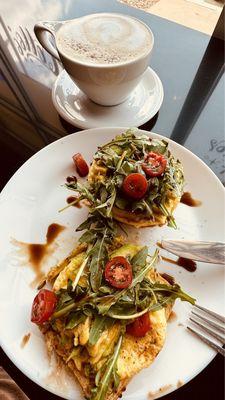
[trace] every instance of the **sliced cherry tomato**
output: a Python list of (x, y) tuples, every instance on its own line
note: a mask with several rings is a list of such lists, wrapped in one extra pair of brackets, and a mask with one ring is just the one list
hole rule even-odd
[(131, 335), (137, 337), (141, 337), (145, 336), (147, 332), (151, 329), (151, 324), (149, 314), (148, 312), (143, 315), (135, 319), (132, 323), (127, 325), (126, 328), (126, 332)]
[(118, 257), (115, 257), (106, 264), (105, 271), (105, 277), (106, 281), (110, 283), (113, 287), (120, 289), (126, 288), (131, 284), (132, 280), (132, 268), (127, 259), (121, 256), (116, 256)]
[(79, 153), (77, 153), (72, 157), (78, 174), (82, 177), (84, 177), (88, 175), (89, 169), (88, 165), (81, 154)]
[(143, 198), (146, 193), (148, 188), (148, 184), (147, 180), (144, 175), (143, 175), (139, 173), (132, 173), (126, 177), (123, 182), (122, 188), (124, 193), (129, 197), (136, 200)]
[(166, 159), (163, 155), (155, 153), (156, 152), (149, 152), (145, 158), (145, 162), (142, 164), (142, 168), (146, 174), (152, 177), (160, 176), (165, 170), (167, 164), (167, 160)]
[(31, 316), (31, 321), (37, 324), (41, 324), (45, 322), (50, 318), (54, 311), (57, 303), (57, 297), (54, 292), (51, 291), (46, 289), (41, 289), (34, 299), (32, 307)]

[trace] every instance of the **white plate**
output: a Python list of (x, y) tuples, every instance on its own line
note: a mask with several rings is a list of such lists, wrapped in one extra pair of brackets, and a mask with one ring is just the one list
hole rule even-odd
[(149, 67), (148, 67), (141, 81), (133, 91), (127, 100), (123, 103), (116, 106), (106, 107), (98, 105), (91, 101), (75, 84), (71, 79), (65, 70), (61, 72), (56, 80), (52, 90), (52, 97), (53, 103), (60, 116), (71, 124), (77, 127), (84, 129), (99, 127), (128, 126), (140, 126), (152, 118), (160, 109), (163, 99), (163, 86), (157, 74)]
[[(67, 254), (72, 247), (78, 235), (74, 232), (75, 228), (87, 216), (87, 210), (83, 208), (80, 210), (72, 207), (61, 213), (57, 212), (65, 203), (68, 192), (62, 185), (66, 177), (74, 172), (71, 156), (79, 150), (90, 163), (97, 146), (110, 140), (117, 134), (122, 132), (123, 128), (102, 128), (80, 132), (63, 138), (49, 145), (36, 154), (21, 167), (6, 185), (0, 197), (0, 241), (1, 245), (0, 260), (0, 334), (2, 348), (18, 368), (36, 383), (54, 393), (67, 399), (83, 399), (77, 384), (70, 378), (55, 372), (47, 357), (43, 338), (37, 327), (30, 322), (30, 308), (36, 291), (29, 286), (34, 274), (27, 265), (20, 266), (10, 238), (28, 242), (44, 242), (47, 228), (50, 223), (55, 222), (66, 225), (68, 229), (57, 239), (59, 246), (49, 260), (48, 267)], [(224, 241), (224, 189), (215, 175), (200, 159), (178, 144), (170, 141), (170, 149), (183, 163), (186, 180), (185, 190), (190, 191), (195, 198), (202, 200), (202, 207), (193, 208), (180, 204), (175, 213), (177, 223), (180, 228), (176, 231), (167, 227), (139, 230), (141, 242), (151, 245), (161, 237)], [(187, 331), (185, 327), (189, 309), (188, 304), (177, 301), (175, 308), (177, 319), (168, 324), (168, 334), (164, 348), (151, 366), (134, 377), (123, 396), (124, 400), (147, 400), (149, 392), (155, 392), (163, 388), (157, 397), (174, 390), (182, 383), (186, 383), (202, 370), (215, 357), (215, 352)], [(198, 299), (198, 303), (220, 313), (224, 313), (224, 267), (215, 265), (199, 264), (196, 273), (190, 273), (177, 266), (163, 262), (159, 266), (160, 271), (166, 271), (174, 276), (184, 289)], [(20, 346), (22, 337), (31, 331), (30, 340), (24, 348)], [(160, 137), (151, 132), (151, 137)]]

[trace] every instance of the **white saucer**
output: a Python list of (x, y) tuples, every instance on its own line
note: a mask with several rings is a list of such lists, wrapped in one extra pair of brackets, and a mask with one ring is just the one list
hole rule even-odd
[(136, 127), (140, 126), (152, 118), (160, 109), (164, 95), (162, 83), (157, 74), (149, 67), (148, 67), (141, 81), (125, 102), (119, 105), (115, 106), (106, 107), (98, 105), (91, 101), (75, 84), (71, 79), (65, 70), (60, 73), (55, 82), (52, 91), (52, 98), (54, 106), (62, 118), (71, 124), (82, 129), (93, 128), (97, 127), (130, 126)]

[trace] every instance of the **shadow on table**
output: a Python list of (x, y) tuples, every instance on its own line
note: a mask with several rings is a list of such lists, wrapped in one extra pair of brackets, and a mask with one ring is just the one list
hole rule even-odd
[(223, 7), (220, 17), (202, 59), (192, 84), (170, 137), (173, 140), (181, 144), (184, 144), (192, 129), (221, 78), (224, 72), (224, 14), (225, 7)]

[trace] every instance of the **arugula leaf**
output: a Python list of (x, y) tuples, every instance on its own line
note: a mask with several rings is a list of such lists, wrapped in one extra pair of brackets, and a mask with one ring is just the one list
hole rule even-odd
[(74, 348), (73, 349), (69, 356), (66, 360), (66, 364), (67, 363), (69, 362), (71, 358), (76, 357), (78, 356), (81, 350), (80, 346), (78, 346)]
[[(83, 261), (76, 275), (74, 282), (72, 284), (72, 289), (74, 292), (81, 276), (82, 275), (85, 268), (87, 264), (88, 260), (88, 255)], [(88, 248), (87, 251), (88, 253)]]
[(130, 162), (126, 160), (127, 161), (124, 161), (121, 167), (118, 172), (122, 173), (122, 174), (126, 175), (136, 172), (137, 168), (138, 167), (134, 164), (136, 163)]
[(92, 216), (90, 216), (81, 224), (76, 228), (76, 231), (81, 231), (87, 229), (89, 229), (91, 226), (94, 221), (95, 223), (95, 217), (91, 215)]
[(72, 312), (69, 316), (67, 320), (67, 323), (65, 329), (72, 329), (74, 328), (81, 323), (84, 322), (87, 317), (87, 316), (82, 313), (83, 312), (77, 311), (79, 312)]
[(159, 252), (157, 249), (152, 257), (150, 262), (146, 264), (144, 268), (138, 271), (133, 279), (133, 280), (129, 288), (131, 288), (135, 287), (137, 283), (141, 282), (144, 278), (145, 276), (153, 266), (154, 266), (158, 259), (159, 253)]
[(96, 293), (91, 293), (89, 294), (80, 300), (76, 302), (74, 300), (68, 303), (66, 303), (66, 306), (57, 311), (55, 311), (52, 315), (51, 320), (53, 320), (57, 318), (61, 318), (63, 316), (67, 315), (70, 311), (75, 310), (80, 311), (78, 310), (83, 310), (84, 314), (85, 312), (84, 308), (87, 306), (94, 306), (95, 304)]
[(118, 302), (115, 307), (114, 305), (107, 314), (112, 318), (123, 320), (126, 320), (136, 318), (142, 315), (148, 311), (155, 311), (164, 307), (169, 303), (174, 302), (178, 297), (182, 301), (187, 301), (191, 303), (191, 304), (195, 304), (195, 299), (190, 296), (184, 292), (182, 290), (179, 285), (172, 285), (174, 286), (169, 285), (161, 284), (157, 282), (151, 284), (149, 280), (148, 283), (144, 282), (148, 285), (147, 294), (149, 294), (142, 299), (142, 303), (143, 304), (139, 303), (139, 307), (143, 309), (138, 312), (132, 312), (131, 308), (129, 313), (124, 307), (119, 306)]
[(116, 171), (117, 173), (120, 168), (127, 153), (126, 149), (125, 151), (123, 151), (122, 155), (120, 157), (116, 166)]
[(176, 298), (180, 298), (180, 300), (190, 302), (191, 304), (195, 304), (195, 299), (186, 293), (181, 289), (179, 285), (176, 284), (172, 286), (169, 286), (165, 284), (156, 283), (151, 286), (155, 289), (154, 290), (156, 293), (161, 291), (163, 292), (172, 293), (175, 297)]
[(111, 287), (104, 285), (100, 287), (99, 288), (99, 292), (103, 293), (104, 294), (112, 294), (115, 290)]
[(90, 283), (93, 291), (96, 292), (98, 291), (100, 286), (101, 286), (103, 268), (107, 259), (108, 254), (107, 251), (105, 240), (106, 236), (107, 228), (106, 228), (103, 234), (102, 238), (98, 239), (95, 244), (91, 250), (89, 254), (91, 257), (91, 261), (89, 266), (90, 272)]
[(115, 202), (115, 206), (119, 208), (120, 209), (124, 210), (129, 205), (129, 201), (128, 200), (121, 197), (117, 196)]
[(106, 366), (106, 369), (100, 381), (99, 379), (99, 385), (97, 388), (96, 394), (93, 395), (95, 396), (90, 399), (92, 400), (104, 400), (107, 392), (110, 386), (111, 379), (115, 376), (115, 372), (120, 349), (122, 344), (122, 340), (123, 338), (121, 335), (115, 347), (114, 353), (109, 360)]
[(85, 231), (79, 239), (79, 242), (82, 243), (92, 243), (95, 239), (95, 231), (91, 229), (86, 231)]
[[(75, 295), (76, 296), (74, 297), (83, 295), (87, 293), (89, 288), (89, 282), (87, 279), (86, 282), (87, 286), (83, 287), (80, 285), (78, 283), (74, 291)], [(73, 284), (72, 287), (71, 291), (73, 291)], [(83, 274), (83, 276), (86, 275), (87, 277), (87, 274)]]
[(71, 302), (71, 300), (73, 301), (72, 297), (69, 294), (69, 293), (63, 290), (62, 290), (57, 293), (59, 297), (58, 300), (56, 310), (60, 310), (62, 308), (67, 304)]
[(104, 296), (101, 297), (96, 299), (96, 305), (97, 309), (100, 314), (105, 315), (113, 304), (115, 304), (119, 299), (122, 294), (120, 293), (122, 292), (116, 292), (115, 294)]
[(92, 392), (96, 393), (97, 392), (97, 388), (99, 385), (101, 377), (102, 369), (103, 368), (100, 368), (97, 373), (95, 377), (95, 384), (96, 388), (94, 388), (93, 387)]
[(93, 204), (95, 200), (93, 195), (90, 191), (88, 187), (88, 186), (83, 185), (78, 182), (77, 181), (76, 189), (81, 195), (92, 203), (93, 201)]
[(146, 246), (142, 247), (138, 252), (139, 253), (136, 253), (131, 260), (131, 264), (133, 269), (133, 272), (137, 272), (140, 268), (143, 268), (146, 264), (147, 257), (148, 255), (148, 247)]
[[(121, 189), (122, 187), (123, 182), (124, 178), (124, 176), (120, 174), (115, 174), (113, 178), (113, 182), (115, 185), (117, 189)], [(117, 194), (118, 196), (118, 192), (117, 190)]]
[(76, 306), (76, 305), (74, 301), (72, 301), (64, 307), (59, 310), (56, 310), (53, 314), (52, 313), (51, 320), (57, 319), (55, 318), (59, 318), (65, 315), (75, 308)]
[[(111, 307), (107, 314), (107, 315), (113, 319), (120, 319), (122, 320), (124, 315), (125, 315), (127, 319), (133, 318), (132, 315), (136, 314), (137, 310), (137, 308), (133, 305), (125, 306), (125, 303), (122, 307), (119, 302), (117, 303)], [(151, 301), (148, 301), (148, 306), (150, 302)], [(122, 317), (122, 318), (119, 317), (123, 316)]]
[(173, 227), (175, 229), (177, 229), (177, 226), (173, 216), (171, 215), (173, 214), (170, 214), (165, 206), (166, 205), (160, 204), (159, 207), (163, 213), (167, 218), (168, 224), (168, 226)]
[(100, 189), (100, 195), (101, 203), (105, 203), (107, 199), (108, 193), (105, 186), (102, 186)]
[(65, 184), (65, 185), (68, 189), (76, 192), (79, 193), (79, 198), (74, 202), (71, 203), (66, 206), (59, 211), (62, 211), (74, 204), (75, 204), (76, 201), (79, 201), (85, 199), (87, 199), (90, 203), (91, 204), (95, 202), (95, 199), (93, 195), (90, 190), (89, 184), (86, 185), (86, 186), (82, 184), (77, 181), (73, 181), (75, 182)]
[(112, 191), (112, 193), (110, 197), (107, 202), (107, 217), (110, 217), (111, 216), (112, 208), (113, 208), (116, 197), (116, 191), (115, 186)]
[(97, 307), (98, 310), (100, 314), (105, 315), (113, 305), (131, 289), (135, 287), (137, 283), (141, 282), (144, 278), (145, 276), (158, 260), (158, 255), (159, 251), (157, 250), (156, 250), (150, 262), (145, 265), (145, 267), (136, 273), (131, 284), (128, 288), (118, 291), (114, 294), (106, 296), (101, 297), (96, 299)]
[(104, 317), (97, 315), (96, 316), (93, 323), (92, 324), (89, 336), (89, 344), (91, 345), (95, 345), (99, 339), (104, 330), (108, 329), (113, 325), (115, 321), (112, 319), (108, 317)]
[(164, 140), (159, 140), (155, 139), (154, 142), (152, 139), (151, 146), (151, 150), (149, 150), (157, 153), (165, 155), (164, 154), (166, 153), (168, 146), (168, 142)]
[(149, 217), (153, 216), (153, 212), (147, 200), (141, 199), (143, 200), (136, 201), (132, 203), (131, 209), (134, 213), (136, 211), (144, 213), (144, 214), (149, 216)]
[(120, 380), (120, 378), (117, 372), (117, 366), (115, 363), (113, 370), (113, 386), (116, 390), (119, 386)]

